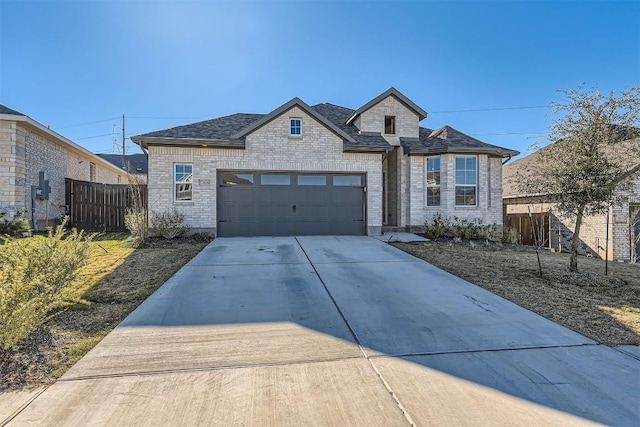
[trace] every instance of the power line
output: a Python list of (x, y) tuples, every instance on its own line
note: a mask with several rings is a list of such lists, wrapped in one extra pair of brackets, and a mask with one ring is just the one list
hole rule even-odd
[(188, 120), (201, 119), (201, 117), (164, 117), (144, 116), (128, 116), (128, 118), (135, 119), (152, 119), (173, 120)]
[(461, 113), (474, 112), (493, 111), (516, 110), (531, 109), (535, 109), (548, 108), (548, 106), (531, 106), (511, 107), (489, 108), (477, 109), (455, 110), (432, 111), (428, 114), (449, 113)]
[(492, 133), (470, 133), (471, 135), (480, 136), (494, 136), (513, 135), (544, 135), (547, 133), (543, 132), (494, 132)]
[(76, 140), (80, 140), (96, 138), (101, 137), (107, 136), (111, 136), (113, 134), (111, 133), (107, 133), (109, 134), (104, 134), (91, 136), (76, 138), (73, 139)]
[(65, 129), (69, 128), (82, 126), (92, 124), (100, 123), (109, 121), (117, 119), (117, 117), (113, 118), (95, 121), (82, 123), (70, 125), (59, 127), (56, 129)]

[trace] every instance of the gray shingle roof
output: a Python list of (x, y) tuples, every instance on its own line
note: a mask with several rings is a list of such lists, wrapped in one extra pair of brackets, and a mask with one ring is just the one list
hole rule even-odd
[(0, 114), (6, 114), (13, 115), (26, 116), (26, 115), (17, 111), (0, 104)]
[(138, 137), (159, 138), (201, 139), (221, 140), (230, 139), (235, 134), (263, 117), (265, 114), (256, 114), (238, 113), (230, 115), (194, 123), (179, 126), (139, 135)]
[[(345, 151), (387, 151), (392, 147), (379, 132), (361, 132), (351, 123), (346, 122), (357, 114), (356, 110), (328, 103), (321, 103), (310, 107), (299, 99), (294, 98), (268, 114), (250, 114), (240, 113), (152, 132), (132, 137), (133, 141), (144, 146), (149, 142), (153, 141), (175, 145), (192, 144), (199, 141), (211, 146), (244, 147), (244, 137), (294, 105), (301, 107), (338, 135), (343, 138)], [(401, 143), (408, 154), (434, 154), (452, 152), (474, 152), (506, 157), (520, 154), (516, 151), (485, 143), (448, 126), (435, 130), (420, 127), (419, 138), (401, 138)], [(392, 88), (378, 97), (387, 97), (388, 93), (395, 94), (396, 90)]]
[[(148, 160), (145, 154), (139, 154), (133, 154), (125, 156), (125, 160), (129, 166), (129, 172), (133, 174), (148, 174)], [(123, 159), (122, 155), (118, 154), (96, 154), (100, 157), (120, 168), (125, 170), (123, 163)]]
[(391, 147), (388, 143), (379, 133), (360, 133), (354, 125), (346, 124), (347, 119), (353, 114), (355, 110), (328, 103), (321, 103), (311, 107), (320, 114), (325, 117), (333, 123), (340, 129), (352, 137), (356, 141), (345, 145), (346, 147), (354, 150), (363, 149), (379, 149), (383, 150)]
[(486, 143), (463, 133), (449, 126), (446, 125), (436, 130), (420, 127), (418, 139), (412, 138), (401, 138), (401, 144), (409, 154), (432, 154), (455, 153), (480, 153), (505, 157), (514, 156), (519, 154), (517, 150), (512, 150)]

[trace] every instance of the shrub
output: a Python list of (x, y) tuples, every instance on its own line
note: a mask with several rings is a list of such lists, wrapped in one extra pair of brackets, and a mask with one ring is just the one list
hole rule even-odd
[(131, 234), (132, 237), (140, 240), (144, 242), (148, 235), (148, 225), (147, 212), (145, 209), (137, 210), (131, 209), (127, 209), (127, 212), (125, 216), (125, 225)]
[(516, 244), (519, 243), (520, 239), (519, 233), (517, 229), (513, 227), (505, 227), (503, 230), (503, 237), (502, 241), (506, 243)]
[(184, 215), (180, 214), (175, 208), (173, 210), (158, 214), (154, 212), (151, 221), (151, 227), (164, 238), (171, 239), (184, 235), (189, 231), (189, 226), (185, 224)]
[(435, 239), (446, 237), (452, 237), (453, 233), (452, 229), (451, 220), (448, 218), (443, 217), (440, 213), (437, 213), (432, 217), (431, 222), (425, 222), (425, 234), (428, 238)]
[(49, 228), (48, 237), (23, 239), (18, 240), (6, 238), (0, 254), (0, 348), (6, 350), (25, 337), (35, 328), (43, 323), (54, 309), (61, 307), (66, 301), (75, 297), (71, 284), (77, 277), (78, 271), (89, 259), (91, 236), (86, 236), (74, 229), (70, 234), (64, 231), (66, 220), (54, 230)]
[(11, 219), (6, 210), (0, 210), (0, 235), (8, 235), (13, 236), (22, 231), (29, 231), (30, 229), (29, 223), (26, 217), (26, 208), (22, 208), (15, 213)]
[(443, 237), (455, 237), (468, 240), (500, 240), (498, 224), (484, 224), (483, 219), (475, 219), (472, 221), (462, 218), (454, 217), (453, 220), (436, 213), (430, 222), (425, 223), (425, 233), (427, 237), (435, 239)]

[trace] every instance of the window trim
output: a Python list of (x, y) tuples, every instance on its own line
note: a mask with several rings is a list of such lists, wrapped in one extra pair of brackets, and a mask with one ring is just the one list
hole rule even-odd
[[(479, 177), (479, 163), (477, 155), (459, 155), (454, 157), (454, 195), (453, 193), (454, 201), (454, 206), (457, 208), (473, 208), (479, 206), (478, 181)], [(475, 185), (458, 184), (457, 181), (457, 159), (462, 158), (468, 159), (471, 158), (475, 159)], [(474, 188), (475, 199), (475, 203), (473, 205), (469, 204), (458, 204), (456, 198), (457, 191), (458, 187)]]
[[(193, 163), (173, 163), (173, 199), (174, 203), (193, 203), (194, 198), (193, 195)], [(191, 198), (188, 200), (181, 200), (177, 199), (177, 184), (183, 184), (188, 182), (191, 186)], [(177, 175), (177, 166), (191, 166), (191, 181), (176, 181)]]
[[(396, 135), (396, 116), (392, 115), (385, 115), (384, 118), (384, 134), (387, 135)], [(393, 132), (387, 132), (387, 120), (390, 119), (390, 123), (391, 131)]]
[[(289, 130), (289, 136), (295, 138), (301, 138), (302, 136), (302, 129), (303, 125), (302, 123), (303, 121), (301, 117), (290, 117)], [(299, 133), (293, 133), (293, 131), (296, 127)], [(298, 121), (299, 122), (297, 126), (294, 126), (294, 121)]]
[[(426, 156), (425, 159), (425, 207), (440, 207), (442, 204), (442, 193), (441, 189), (442, 183), (441, 175), (442, 167), (442, 161), (441, 156)], [(436, 184), (429, 184), (427, 179), (429, 171), (428, 167), (428, 163), (430, 159), (440, 159), (437, 172), (440, 174), (440, 183)], [(439, 188), (439, 204), (429, 204), (428, 199), (428, 188)], [(436, 172), (435, 168), (433, 172)]]

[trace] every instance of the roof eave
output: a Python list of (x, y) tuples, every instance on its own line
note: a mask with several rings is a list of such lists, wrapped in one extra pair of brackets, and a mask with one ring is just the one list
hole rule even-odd
[(351, 145), (345, 142), (343, 146), (343, 152), (356, 152), (361, 153), (365, 152), (382, 153), (387, 152), (391, 148), (390, 146), (386, 147), (377, 146)]
[(457, 153), (462, 154), (485, 154), (499, 156), (503, 158), (516, 156), (521, 153), (515, 150), (496, 148), (455, 147), (437, 148), (438, 149), (430, 148), (411, 148), (405, 146), (409, 154), (453, 154)]
[(43, 134), (56, 139), (66, 145), (71, 151), (91, 157), (93, 159), (102, 166), (110, 169), (114, 172), (123, 173), (127, 174), (128, 172), (119, 168), (110, 162), (58, 133), (36, 121), (30, 117), (25, 115), (0, 114), (0, 120), (7, 120), (21, 122), (28, 126), (37, 133)]
[(138, 145), (146, 149), (151, 145), (177, 146), (184, 147), (203, 147), (220, 148), (245, 149), (245, 139), (215, 139), (193, 138), (177, 138), (155, 137), (147, 137), (135, 136), (130, 139)]

